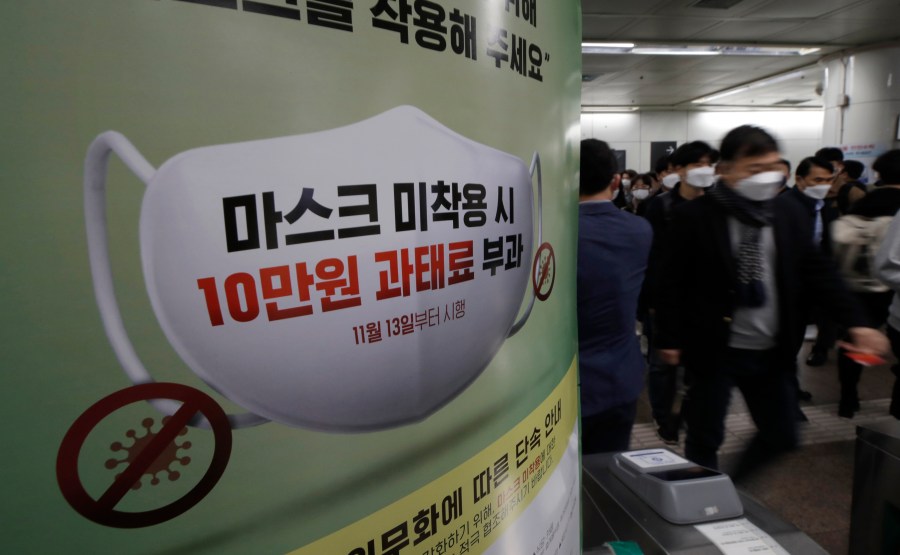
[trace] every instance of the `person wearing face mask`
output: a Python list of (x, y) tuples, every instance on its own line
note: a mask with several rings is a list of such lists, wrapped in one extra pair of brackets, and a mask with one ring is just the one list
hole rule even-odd
[(638, 176), (638, 173), (634, 170), (628, 169), (621, 173), (621, 186), (625, 191), (629, 193), (630, 198), (630, 192), (635, 180)]
[(653, 180), (649, 174), (641, 174), (636, 177), (632, 185), (632, 198), (631, 202), (626, 208), (627, 211), (639, 216), (644, 216), (653, 185)]
[[(838, 216), (837, 210), (826, 203), (825, 199), (832, 187), (833, 167), (829, 161), (821, 158), (807, 157), (798, 165), (795, 176), (795, 187), (779, 197), (776, 202), (794, 203), (804, 212), (808, 220), (807, 225), (812, 228), (814, 244), (827, 256), (831, 257), (831, 244), (829, 226)], [(836, 340), (835, 323), (814, 304), (811, 308), (811, 319), (818, 329), (816, 340), (806, 360), (807, 366), (821, 366), (827, 361), (827, 354)], [(809, 401), (812, 395), (800, 387), (795, 366), (794, 380), (799, 400)], [(802, 346), (801, 343), (797, 345), (798, 352)], [(803, 322), (804, 330), (807, 322)], [(803, 336), (801, 331), (797, 336)]]
[[(823, 147), (816, 151), (814, 157), (827, 160), (831, 163), (833, 170), (833, 175), (837, 176), (843, 172), (844, 166), (844, 158), (843, 151), (837, 147)], [(831, 205), (837, 207), (838, 185), (834, 182), (832, 188), (825, 198), (826, 202)]]
[(645, 220), (618, 209), (611, 202), (614, 192), (620, 185), (620, 176), (614, 173), (615, 159), (606, 143), (593, 138), (581, 142), (581, 152), (577, 263), (577, 314), (579, 353), (578, 357), (581, 407), (582, 454), (627, 450), (636, 413), (637, 400), (643, 387), (644, 363), (635, 329), (638, 301), (650, 247), (652, 230)]
[(648, 341), (648, 357), (649, 361), (648, 392), (658, 436), (667, 444), (677, 444), (681, 420), (680, 416), (673, 411), (677, 390), (678, 367), (660, 362), (653, 348), (653, 312), (658, 281), (663, 278), (658, 269), (667, 243), (668, 227), (673, 210), (680, 205), (699, 197), (715, 182), (715, 171), (712, 165), (718, 158), (717, 152), (708, 144), (702, 141), (694, 141), (680, 146), (668, 159), (671, 171), (662, 181), (674, 182), (671, 191), (663, 193), (650, 201), (644, 214), (655, 232), (641, 304), (648, 308), (648, 319), (643, 325)]
[(740, 482), (776, 456), (797, 446), (796, 401), (790, 377), (795, 358), (798, 333), (812, 300), (824, 306), (849, 332), (848, 348), (861, 352), (880, 353), (887, 351), (887, 338), (867, 325), (864, 315), (836, 272), (834, 264), (813, 244), (813, 229), (797, 203), (772, 203), (784, 178), (778, 168), (780, 157), (777, 141), (762, 128), (746, 125), (731, 130), (722, 140), (718, 185), (699, 198), (675, 209), (669, 230), (670, 239), (661, 268), (662, 275), (656, 307), (659, 357), (667, 364), (683, 364), (691, 374), (685, 455), (702, 466), (718, 468), (717, 452), (724, 438), (724, 423), (732, 387), (739, 387), (758, 430), (731, 475)]
[(837, 196), (837, 207), (841, 215), (849, 212), (851, 206), (864, 197), (868, 191), (864, 184), (859, 181), (866, 167), (861, 162), (854, 160), (848, 160), (844, 162), (842, 171), (837, 175), (835, 184), (838, 189)]
[(672, 189), (663, 185), (663, 181), (665, 177), (670, 172), (669, 155), (664, 155), (657, 160), (654, 166), (654, 171), (650, 173), (654, 178), (655, 184), (651, 193), (651, 198), (658, 196)]
[(786, 159), (780, 159), (778, 168), (782, 173), (784, 177), (784, 180), (782, 185), (778, 192), (778, 195), (782, 195), (791, 189), (792, 187), (789, 183), (789, 179), (791, 176), (791, 162)]
[[(880, 248), (877, 252), (875, 262), (875, 271), (878, 278), (894, 292), (887, 320), (887, 332), (895, 358), (900, 359), (900, 218), (894, 217)], [(892, 150), (879, 157), (872, 168), (879, 172), (884, 183), (891, 184), (895, 187), (900, 187), (900, 150)], [(895, 377), (889, 409), (889, 414), (900, 421), (900, 362), (892, 365), (891, 370)]]
[(625, 170), (620, 173), (620, 185), (618, 191), (613, 199), (613, 203), (617, 208), (626, 209), (630, 203), (631, 197), (631, 187), (632, 181), (631, 174), (637, 175), (633, 170)]
[[(900, 149), (883, 153), (873, 164), (873, 170), (879, 173), (882, 183), (850, 207), (848, 214), (871, 219), (886, 217), (894, 217), (900, 209)], [(862, 366), (844, 355), (845, 349), (839, 349), (838, 364), (838, 375), (841, 388), (841, 394), (838, 410), (838, 415), (845, 418), (852, 418), (859, 409), (858, 384), (863, 370)], [(894, 293), (890, 289), (883, 292), (856, 292), (857, 297), (864, 308), (872, 324), (880, 327), (886, 322)]]

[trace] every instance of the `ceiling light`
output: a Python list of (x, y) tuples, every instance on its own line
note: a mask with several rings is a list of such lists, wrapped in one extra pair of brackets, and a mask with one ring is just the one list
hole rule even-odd
[(699, 98), (691, 101), (696, 104), (704, 103), (716, 100), (746, 91), (760, 88), (797, 78), (803, 76), (809, 67), (794, 71), (784, 74), (775, 76), (721, 92), (713, 95)]
[(811, 46), (774, 46), (699, 44), (639, 44), (624, 42), (589, 41), (582, 43), (582, 54), (613, 54), (658, 55), (705, 56), (717, 55), (740, 56), (803, 56), (821, 51), (821, 47)]
[(639, 108), (635, 106), (595, 106), (585, 105), (581, 107), (581, 113), (625, 113), (637, 111)]
[(630, 53), (634, 47), (634, 43), (616, 42), (582, 42), (582, 54), (617, 54)]
[(703, 103), (719, 99), (736, 94), (750, 90), (751, 87), (747, 86), (744, 86), (714, 95), (693, 100), (692, 103)]
[(632, 54), (647, 55), (665, 55), (688, 56), (712, 56), (722, 54), (722, 52), (710, 49), (697, 49), (670, 47), (636, 47), (631, 52)]

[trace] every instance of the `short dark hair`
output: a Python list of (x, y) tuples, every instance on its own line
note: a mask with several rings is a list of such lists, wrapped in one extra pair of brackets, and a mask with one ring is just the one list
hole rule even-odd
[(857, 180), (861, 177), (865, 169), (864, 163), (856, 160), (846, 160), (844, 163), (844, 170), (847, 174), (850, 179)]
[(612, 150), (606, 142), (596, 139), (586, 139), (581, 141), (580, 168), (580, 196), (587, 196), (593, 195), (608, 189), (617, 171), (617, 161)]
[(722, 161), (730, 162), (742, 157), (757, 156), (779, 151), (778, 143), (773, 136), (761, 128), (750, 125), (744, 125), (733, 129), (726, 134), (722, 141), (720, 152)]
[[(637, 176), (636, 181), (644, 184), (648, 186), (648, 187), (652, 187), (654, 178), (653, 174), (648, 173), (644, 173)], [(631, 186), (634, 187), (635, 183)]]
[(808, 176), (813, 168), (816, 167), (823, 169), (831, 173), (834, 171), (832, 164), (829, 160), (819, 157), (814, 156), (803, 159), (797, 167), (796, 172), (796, 176), (804, 178)]
[(698, 162), (706, 156), (712, 164), (712, 158), (715, 151), (710, 145), (702, 141), (695, 141), (683, 144), (675, 150), (668, 161), (675, 167), (681, 167)]
[(638, 175), (638, 174), (635, 170), (631, 169), (626, 169), (623, 173), (628, 175), (630, 180), (634, 180)]
[(900, 184), (900, 149), (895, 149), (884, 153), (877, 158), (872, 167), (879, 174), (883, 185), (895, 185)]
[(788, 171), (789, 174), (792, 168), (792, 165), (790, 161), (784, 158), (779, 159), (779, 163), (787, 167)]
[(836, 147), (824, 147), (815, 152), (814, 157), (822, 158), (831, 162), (843, 162), (844, 158), (843, 152), (840, 148)]
[(669, 166), (669, 162), (670, 156), (668, 155), (662, 155), (656, 162), (654, 168), (654, 172), (658, 174), (663, 172), (668, 171)]

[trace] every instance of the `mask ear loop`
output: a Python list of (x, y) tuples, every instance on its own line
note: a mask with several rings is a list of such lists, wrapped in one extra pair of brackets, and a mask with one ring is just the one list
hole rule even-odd
[[(538, 199), (537, 203), (538, 207), (538, 221), (537, 246), (543, 245), (542, 236), (542, 175), (540, 158), (538, 152), (534, 152), (529, 171), (532, 179), (537, 171), (537, 179)], [(528, 319), (534, 306), (536, 297), (536, 292), (532, 285), (532, 294), (528, 305), (523, 314), (510, 330), (507, 337), (511, 337), (517, 333), (524, 325)]]
[[(89, 259), (96, 300), (106, 334), (127, 378), (135, 385), (155, 382), (138, 357), (125, 329), (117, 303), (108, 251), (106, 204), (106, 179), (110, 153), (114, 152), (146, 186), (157, 171), (122, 134), (114, 131), (106, 131), (98, 136), (89, 146), (86, 157), (84, 175), (84, 202)], [(253, 426), (268, 422), (268, 420), (251, 412), (227, 416), (233, 429)], [(172, 415), (180, 408), (181, 403), (168, 399), (154, 399), (149, 401), (155, 408), (165, 415)], [(210, 423), (199, 413), (188, 425), (210, 430)]]

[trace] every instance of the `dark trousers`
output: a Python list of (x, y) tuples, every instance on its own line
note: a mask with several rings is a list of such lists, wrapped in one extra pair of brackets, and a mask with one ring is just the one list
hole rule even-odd
[[(845, 350), (839, 349), (838, 364), (838, 375), (841, 388), (841, 394), (840, 405), (843, 410), (853, 412), (859, 404), (857, 388), (862, 372), (863, 366), (844, 356)], [(885, 293), (858, 293), (857, 297), (864, 309), (870, 326), (880, 328), (886, 321), (893, 294), (892, 290)]]
[(888, 324), (887, 329), (887, 335), (890, 341), (893, 354), (899, 361), (890, 368), (895, 377), (895, 381), (893, 386), (891, 402), (889, 410), (890, 414), (900, 420), (900, 355), (900, 332)]
[(817, 331), (816, 339), (812, 347), (812, 351), (825, 353), (833, 347), (837, 337), (837, 326), (834, 321), (826, 311), (820, 307), (817, 306), (812, 309), (812, 322), (816, 325)]
[(648, 348), (647, 353), (648, 371), (647, 384), (649, 401), (651, 406), (653, 419), (660, 425), (669, 425), (677, 429), (676, 417), (673, 413), (673, 407), (677, 393), (678, 375), (678, 366), (664, 364), (659, 358), (656, 351), (654, 341), (654, 325), (653, 318), (648, 316), (643, 323), (643, 332), (647, 339)]
[(694, 372), (688, 394), (690, 409), (685, 415), (687, 426), (685, 453), (687, 458), (700, 465), (718, 469), (717, 451), (724, 440), (725, 423), (732, 387), (737, 387), (742, 394), (758, 431), (741, 458), (731, 477), (736, 480), (744, 478), (775, 457), (794, 448), (797, 443), (795, 389), (791, 382), (791, 370), (778, 364), (773, 351), (758, 351), (729, 348), (711, 371), (700, 373)]
[(636, 414), (637, 400), (621, 405), (581, 419), (582, 454), (591, 454), (607, 452), (616, 452), (628, 450), (631, 433)]

